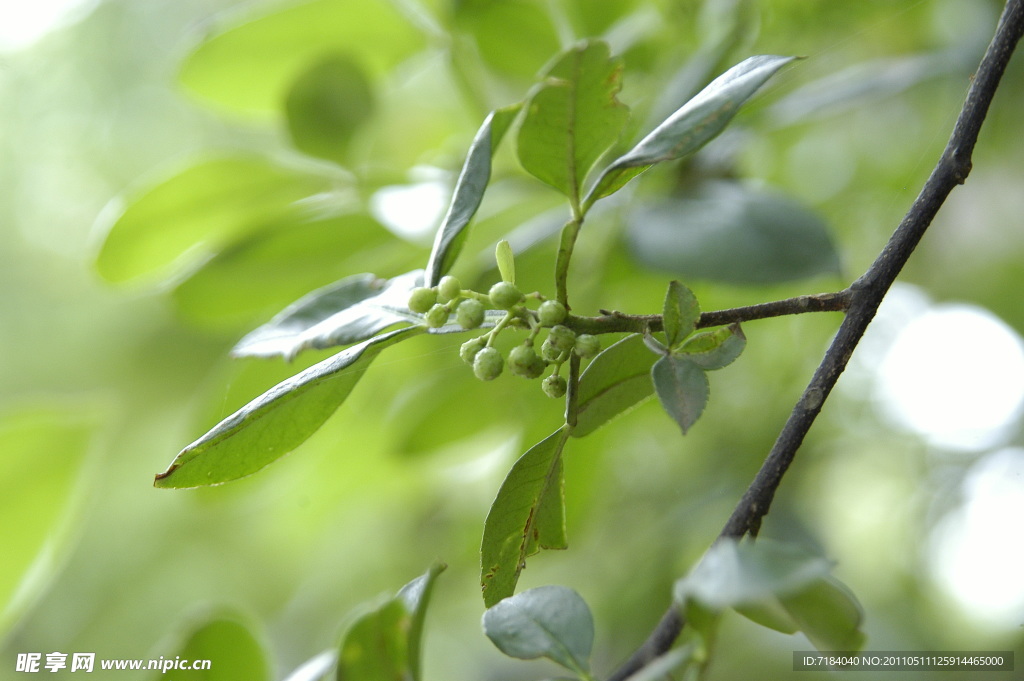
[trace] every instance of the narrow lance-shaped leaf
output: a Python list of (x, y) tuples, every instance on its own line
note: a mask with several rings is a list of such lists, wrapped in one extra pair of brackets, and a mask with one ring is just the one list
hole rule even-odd
[(642, 335), (634, 333), (604, 350), (591, 362), (580, 378), (577, 402), (576, 424), (572, 432), (573, 437), (582, 437), (589, 434), (616, 416), (631, 408), (652, 394), (651, 368), (657, 358), (646, 346)]
[(676, 354), (670, 354), (660, 358), (651, 369), (651, 377), (660, 401), (664, 409), (678, 423), (684, 435), (704, 411), (709, 395), (709, 387), (708, 380), (703, 370), (684, 356)]
[(621, 86), (622, 60), (610, 58), (608, 46), (602, 42), (584, 42), (570, 49), (546, 72), (543, 84), (529, 100), (525, 117), (518, 134), (517, 145), (520, 162), (527, 171), (578, 203), (581, 185), (588, 172), (601, 155), (615, 142), (629, 116), (629, 109), (616, 98)]
[(614, 193), (632, 179), (656, 163), (677, 159), (695, 152), (720, 133), (731, 121), (740, 107), (773, 75), (796, 57), (764, 55), (751, 57), (732, 68), (717, 78), (673, 114), (629, 151), (617, 159), (603, 171), (584, 202), (585, 209), (596, 200)]
[(364, 341), (390, 326), (400, 323), (417, 323), (421, 318), (408, 310), (407, 303), (410, 290), (422, 284), (422, 270), (417, 270), (386, 280), (380, 279), (371, 274), (361, 274), (351, 276), (307, 294), (240, 340), (232, 350), (233, 357), (250, 356), (266, 357), (278, 355), (290, 360), (301, 351), (310, 348), (321, 349)]
[(427, 286), (435, 286), (453, 265), (466, 238), (466, 229), (480, 205), (490, 178), (492, 157), (506, 132), (521, 108), (521, 103), (489, 113), (475, 136), (457, 182), (449, 208), (437, 232), (432, 250), (426, 268), (425, 280)]
[(500, 488), (486, 518), (481, 548), (481, 582), (484, 601), (488, 607), (513, 594), (526, 557), (542, 548), (551, 549), (566, 548), (561, 454), (571, 429), (566, 425), (530, 449), (515, 463)]
[(693, 332), (700, 317), (700, 306), (695, 296), (690, 289), (674, 279), (669, 285), (666, 295), (663, 312), (663, 324), (668, 348), (675, 348), (679, 343)]
[(571, 589), (559, 586), (541, 586), (503, 600), (484, 612), (482, 624), (486, 635), (504, 654), (520, 659), (533, 659), (545, 657), (573, 671), (588, 671), (594, 636), (594, 622), (589, 607), (578, 593)]
[(384, 348), (424, 331), (423, 327), (409, 327), (384, 334), (349, 348), (287, 379), (244, 406), (180, 452), (167, 470), (156, 477), (154, 486), (166, 488), (186, 488), (222, 483), (252, 474), (297, 447), (316, 431), (348, 396), (371, 362)]

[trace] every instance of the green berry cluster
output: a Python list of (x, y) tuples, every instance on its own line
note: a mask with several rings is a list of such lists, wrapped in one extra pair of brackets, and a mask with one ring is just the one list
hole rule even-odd
[[(552, 366), (552, 371), (542, 382), (542, 391), (553, 399), (565, 396), (568, 382), (560, 375), (561, 366), (574, 354), (585, 359), (593, 358), (600, 350), (599, 338), (586, 334), (579, 335), (563, 324), (568, 316), (566, 307), (557, 300), (543, 300), (535, 312), (526, 307), (527, 299), (536, 300), (542, 298), (537, 294), (524, 295), (511, 281), (501, 281), (493, 285), (486, 294), (463, 289), (459, 280), (452, 276), (444, 276), (435, 287), (418, 287), (411, 291), (407, 306), (412, 312), (423, 315), (424, 323), (431, 328), (443, 327), (454, 313), (455, 322), (466, 330), (480, 327), (484, 323), (486, 309), (504, 310), (506, 315), (486, 333), (463, 343), (460, 349), (460, 358), (472, 367), (475, 377), (487, 381), (499, 377), (507, 364), (510, 374), (529, 379), (538, 379)], [(498, 334), (510, 326), (529, 330), (527, 340), (511, 349), (506, 359), (492, 343)], [(547, 332), (538, 352), (534, 347), (537, 337), (545, 328)]]

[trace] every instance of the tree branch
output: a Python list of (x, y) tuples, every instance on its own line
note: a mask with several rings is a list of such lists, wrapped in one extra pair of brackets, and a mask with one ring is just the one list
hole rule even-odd
[[(965, 181), (971, 169), (971, 157), (980, 129), (1009, 60), (1024, 31), (1024, 0), (1008, 0), (993, 38), (978, 68), (951, 136), (937, 164), (918, 196), (882, 251), (864, 275), (849, 288), (852, 298), (842, 325), (807, 387), (796, 405), (762, 466), (719, 535), (718, 540), (757, 534), (785, 473), (794, 460), (796, 453), (886, 294), (952, 189)], [(647, 640), (625, 664), (609, 677), (609, 681), (623, 681), (671, 647), (686, 623), (677, 608), (671, 605)]]
[[(852, 299), (852, 291), (848, 289), (837, 292), (807, 295), (752, 305), (702, 313), (697, 323), (697, 328), (703, 328), (776, 317), (815, 312), (847, 310)], [(594, 317), (569, 316), (564, 324), (577, 333), (599, 334), (604, 333), (642, 333), (646, 331), (660, 331), (663, 327), (662, 314), (630, 315), (619, 312), (602, 310), (602, 316)]]

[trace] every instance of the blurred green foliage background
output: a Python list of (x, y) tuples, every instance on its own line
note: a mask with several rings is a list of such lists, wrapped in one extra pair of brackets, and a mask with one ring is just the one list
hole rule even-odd
[[(0, 48), (0, 601), (0, 678), (12, 677), (17, 652), (96, 652), (101, 659), (173, 656), (192, 623), (223, 609), (249, 623), (267, 649), (274, 679), (336, 642), (350, 611), (382, 592), (393, 592), (438, 559), (446, 562), (427, 621), (425, 676), (432, 679), (530, 679), (553, 673), (550, 665), (508, 661), (481, 635), (477, 556), (483, 517), (514, 457), (559, 425), (562, 410), (532, 384), (505, 376), (498, 386), (475, 381), (456, 355), (463, 337), (419, 337), (381, 356), (341, 410), (299, 450), (254, 476), (216, 489), (156, 491), (150, 482), (179, 449), (244, 402), (327, 352), (284, 362), (228, 359), (228, 350), (244, 334), (311, 288), (363, 271), (390, 277), (421, 265), (472, 135), (488, 110), (522, 99), (540, 68), (568, 41), (603, 35), (626, 61), (623, 100), (635, 110), (624, 145), (649, 129), (671, 98), (752, 53), (808, 56), (773, 80), (732, 128), (691, 165), (655, 170), (638, 181), (634, 199), (668, 194), (691, 173), (745, 177), (789, 195), (826, 219), (843, 272), (756, 286), (701, 279), (686, 280), (708, 310), (842, 288), (871, 262), (923, 183), (944, 145), (1001, 3), (971, 0), (707, 3), (689, 1), (320, 0), (273, 17), (279, 6), (219, 0), (103, 0), (28, 46)], [(668, 603), (671, 585), (705, 550), (757, 469), (839, 323), (827, 313), (746, 324), (749, 346), (738, 364), (713, 375), (711, 406), (685, 439), (652, 400), (566, 450), (569, 551), (534, 557), (519, 587), (564, 583), (581, 592), (596, 613), (598, 671), (612, 669), (642, 640)], [(899, 314), (878, 332), (826, 407), (780, 492), (764, 532), (824, 550), (864, 605), (869, 650), (1015, 650), (1024, 665), (1024, 596), (1007, 582), (999, 616), (970, 604), (942, 574), (941, 530), (968, 511), (971, 479), (991, 460), (1005, 461), (1011, 491), (991, 530), (995, 560), (1024, 565), (1018, 520), (1024, 494), (1020, 407), (982, 447), (947, 447), (889, 417), (875, 373)], [(1024, 71), (1013, 61), (983, 130), (968, 183), (953, 193), (902, 278), (913, 300), (964, 302), (986, 309), (1019, 334), (1024, 330), (1022, 229)], [(313, 224), (263, 208), (256, 193), (231, 207), (239, 229), (182, 236), (171, 219), (158, 237), (119, 254), (105, 232), (132, 198), (197, 162), (230, 157), (274, 169), (305, 194), (326, 191), (336, 212)], [(468, 284), (493, 281), (493, 242), (511, 231), (522, 288), (548, 290), (556, 230), (565, 214), (557, 195), (519, 171), (507, 144), (456, 273)], [(623, 247), (628, 208), (621, 203), (593, 216), (578, 246), (571, 282), (575, 311), (659, 312), (668, 273), (648, 269)], [(733, 617), (728, 622), (710, 678), (789, 679), (792, 652), (812, 646)], [(933, 368), (986, 355), (983, 336)], [(221, 187), (234, 175), (211, 173), (188, 190)], [(415, 214), (395, 218), (394, 191)], [(331, 136), (332, 124), (355, 130), (350, 137)], [(977, 571), (961, 579), (997, 583)], [(350, 96), (332, 101), (329, 83)]]

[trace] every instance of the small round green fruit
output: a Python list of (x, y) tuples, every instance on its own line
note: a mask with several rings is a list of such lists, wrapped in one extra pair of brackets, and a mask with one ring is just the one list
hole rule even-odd
[(547, 339), (552, 345), (556, 349), (561, 352), (567, 352), (573, 349), (576, 341), (576, 334), (567, 327), (560, 325), (555, 325), (550, 331)]
[(541, 325), (545, 327), (552, 327), (560, 324), (565, 320), (567, 313), (565, 306), (560, 302), (556, 300), (547, 300), (542, 303), (538, 309), (538, 318)]
[(542, 357), (545, 362), (554, 363), (564, 361), (567, 357), (567, 353), (560, 350), (552, 343), (550, 337), (542, 343), (540, 356)]
[(441, 278), (438, 287), (438, 301), (445, 303), (455, 300), (461, 297), (462, 289), (460, 281), (456, 277), (448, 275)]
[(484, 322), (485, 313), (485, 309), (483, 305), (480, 301), (473, 299), (466, 299), (461, 302), (456, 309), (456, 319), (459, 325), (466, 329), (471, 329), (479, 327)]
[(542, 388), (545, 394), (552, 398), (559, 398), (565, 395), (567, 388), (566, 380), (558, 374), (554, 374), (549, 376), (542, 381)]
[(481, 336), (464, 342), (460, 348), (460, 358), (468, 364), (473, 365), (476, 354), (486, 346), (486, 336)]
[(591, 359), (599, 353), (601, 348), (600, 339), (596, 336), (588, 334), (581, 334), (576, 337), (574, 349), (577, 355), (585, 359)]
[(504, 361), (500, 352), (495, 347), (485, 347), (475, 354), (473, 365), (473, 369), (475, 376), (481, 380), (488, 381), (497, 378), (501, 373), (504, 365)]
[(439, 328), (447, 323), (449, 316), (449, 311), (446, 305), (438, 304), (434, 304), (427, 312), (425, 316), (425, 320), (428, 327), (433, 328)]
[(429, 311), (433, 305), (437, 304), (437, 292), (434, 288), (420, 287), (412, 289), (408, 302), (408, 306), (411, 311), (416, 313), (423, 314)]
[(489, 289), (489, 297), (493, 305), (500, 309), (509, 310), (524, 300), (524, 295), (515, 285), (508, 282), (503, 281), (495, 284)]
[(508, 361), (510, 372), (516, 375), (531, 379), (538, 378), (545, 368), (545, 364), (536, 353), (532, 346), (520, 345), (513, 348), (510, 352)]

